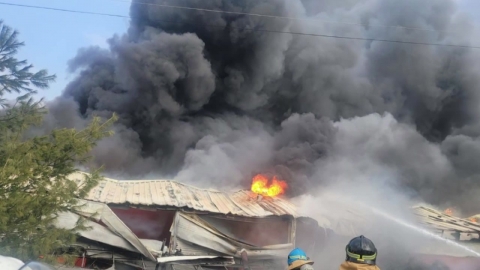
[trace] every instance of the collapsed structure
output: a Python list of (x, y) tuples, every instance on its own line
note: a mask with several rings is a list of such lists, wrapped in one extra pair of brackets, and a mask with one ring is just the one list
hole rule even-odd
[[(426, 206), (417, 206), (412, 209), (418, 221), (419, 225), (432, 233), (453, 241), (469, 249), (474, 252), (480, 253), (480, 224), (477, 223), (475, 216), (468, 218), (460, 218), (453, 216), (453, 211), (446, 211), (447, 213), (442, 212)], [(477, 269), (480, 264), (480, 258), (476, 257), (472, 257), (472, 253), (468, 254), (460, 249), (447, 249), (447, 246), (431, 245), (430, 248), (422, 250), (422, 261), (428, 264), (439, 262), (453, 270), (458, 269), (466, 270), (473, 269)]]
[[(170, 180), (149, 180), (121, 181), (105, 178), (89, 194), (83, 201), (84, 205), (77, 213), (62, 213), (58, 221), (58, 227), (72, 228), (81, 216), (88, 217), (87, 225), (92, 229), (81, 232), (77, 247), (81, 252), (75, 266), (84, 268), (117, 269), (209, 269), (222, 268), (260, 269), (285, 268), (285, 257), (291, 249), (298, 245), (310, 252), (314, 252), (317, 243), (327, 236), (324, 230), (320, 231), (318, 224), (314, 219), (297, 215), (295, 206), (286, 200), (279, 197), (264, 197), (245, 190), (232, 193), (200, 189)], [(83, 181), (83, 172), (70, 176), (77, 181)]]
[[(345, 207), (345, 213), (339, 210), (334, 217), (319, 215), (316, 220), (298, 214), (296, 207), (285, 198), (264, 196), (245, 190), (230, 193), (197, 188), (170, 180), (117, 180), (105, 178), (82, 200), (83, 205), (78, 211), (60, 214), (57, 227), (73, 228), (82, 216), (86, 219), (86, 225), (92, 229), (79, 232), (77, 245), (71, 248), (79, 255), (75, 265), (82, 269), (115, 269), (119, 270), (142, 269), (253, 269), (285, 268), (286, 256), (293, 247), (300, 247), (310, 254), (324, 254), (325, 243), (345, 243), (351, 237), (359, 233), (354, 228), (363, 225), (362, 213)], [(469, 219), (460, 219), (424, 206), (412, 208), (420, 225), (435, 234), (459, 242), (480, 253), (480, 225)], [(413, 251), (425, 265), (441, 264), (454, 269), (468, 270), (480, 263), (479, 258), (472, 258), (471, 254), (433, 242), (422, 250)], [(84, 178), (82, 172), (70, 176), (80, 185)], [(329, 246), (335, 250), (341, 250), (341, 246)], [(320, 260), (329, 259), (319, 256)]]

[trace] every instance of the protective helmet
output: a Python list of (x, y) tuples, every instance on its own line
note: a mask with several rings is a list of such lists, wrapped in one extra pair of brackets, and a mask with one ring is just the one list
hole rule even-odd
[(291, 265), (294, 261), (299, 260), (308, 260), (308, 258), (306, 254), (302, 249), (296, 248), (295, 247), (288, 255), (288, 259), (287, 261), (288, 265)]
[(361, 264), (376, 265), (377, 250), (373, 242), (369, 239), (361, 235), (361, 236), (353, 238), (346, 247), (346, 261), (348, 261)]

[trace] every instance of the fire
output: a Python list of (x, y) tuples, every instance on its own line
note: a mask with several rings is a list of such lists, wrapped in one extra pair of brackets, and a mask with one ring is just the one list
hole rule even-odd
[(286, 182), (282, 180), (277, 179), (275, 175), (269, 185), (269, 179), (266, 175), (259, 174), (252, 178), (252, 180), (251, 191), (257, 194), (259, 194), (265, 196), (274, 197), (285, 193), (285, 191), (288, 186)]
[(448, 208), (443, 212), (447, 215), (452, 216), (453, 214), (453, 209), (449, 208)]
[(470, 220), (468, 221), (475, 223), (477, 223), (477, 219), (473, 217), (472, 217), (468, 219)]

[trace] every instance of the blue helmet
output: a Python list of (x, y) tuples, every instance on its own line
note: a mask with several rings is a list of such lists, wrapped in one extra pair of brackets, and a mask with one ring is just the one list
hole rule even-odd
[(308, 258), (306, 254), (302, 249), (296, 248), (295, 247), (288, 255), (288, 261), (287, 259), (288, 265), (291, 265), (294, 261), (299, 260), (308, 260)]

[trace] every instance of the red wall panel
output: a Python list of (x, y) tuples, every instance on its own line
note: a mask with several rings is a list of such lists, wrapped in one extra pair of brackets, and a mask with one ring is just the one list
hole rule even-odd
[(132, 208), (127, 209), (123, 208), (115, 208), (114, 206), (110, 206), (112, 210), (139, 238), (146, 239), (155, 239), (161, 241), (165, 240), (169, 241), (170, 235), (169, 231), (175, 215), (175, 211), (165, 210), (156, 210), (152, 211), (140, 209)]

